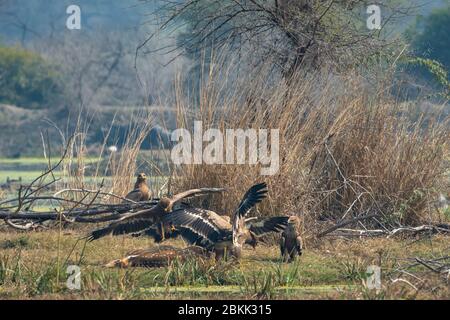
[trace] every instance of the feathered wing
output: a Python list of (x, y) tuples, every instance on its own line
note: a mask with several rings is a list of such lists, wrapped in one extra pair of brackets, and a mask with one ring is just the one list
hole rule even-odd
[[(94, 231), (86, 238), (90, 241), (95, 240), (110, 234), (116, 235), (134, 233), (146, 230), (155, 225), (155, 222), (160, 221), (165, 216), (166, 212), (158, 205), (153, 206), (155, 207), (128, 214), (117, 220), (105, 227)], [(199, 189), (193, 189), (177, 194), (169, 199), (169, 204), (168, 209), (172, 208), (174, 204), (182, 200), (190, 197), (203, 195), (212, 193), (222, 192), (226, 190), (222, 188), (201, 188)]]
[(134, 213), (130, 213), (111, 223), (108, 226), (95, 230), (87, 237), (88, 241), (92, 241), (100, 238), (110, 234), (115, 235), (134, 233), (142, 231), (149, 228), (154, 224), (155, 220), (161, 213), (161, 208), (156, 205), (150, 209), (142, 210)]
[(163, 218), (163, 223), (174, 226), (178, 230), (179, 230), (183, 238), (191, 244), (198, 245), (204, 247), (212, 246), (223, 236), (224, 230), (231, 230), (231, 225), (225, 220), (215, 213), (215, 212), (198, 208), (191, 207), (189, 208), (185, 208), (173, 211)]
[[(125, 196), (126, 199), (137, 202), (141, 201), (141, 200), (143, 197), (143, 192), (139, 189), (135, 189), (131, 191)], [(125, 200), (122, 202), (126, 202)]]
[(183, 239), (188, 243), (191, 245), (198, 246), (203, 248), (207, 250), (213, 250), (214, 248), (215, 243), (211, 241), (211, 240), (200, 235), (188, 228), (185, 228), (181, 227), (180, 230), (180, 234)]
[(250, 210), (254, 206), (258, 203), (262, 201), (267, 195), (268, 190), (267, 189), (267, 184), (264, 182), (252, 186), (244, 195), (238, 207), (234, 213), (240, 216), (245, 216)]
[(157, 243), (159, 243), (166, 239), (173, 238), (171, 239), (177, 238), (180, 233), (176, 230), (170, 230), (170, 228), (164, 229), (165, 233), (163, 238), (162, 234), (161, 229), (156, 227), (157, 226), (153, 226), (149, 228), (132, 234), (133, 237), (137, 237), (144, 236), (151, 237)]
[(264, 183), (257, 184), (251, 187), (244, 195), (238, 207), (233, 215), (232, 222), (233, 241), (233, 245), (238, 246), (242, 245), (238, 241), (239, 236), (243, 233), (246, 227), (245, 217), (252, 207), (254, 206), (265, 198), (268, 191), (266, 183), (262, 182)]
[(296, 241), (296, 249), (299, 256), (301, 256), (302, 255), (302, 251), (303, 247), (302, 240), (301, 236), (297, 236)]
[(285, 216), (277, 216), (275, 217), (266, 218), (262, 218), (253, 219), (247, 222), (247, 227), (254, 235), (258, 236), (262, 236), (268, 233), (273, 232), (282, 232), (287, 225), (289, 217)]
[(281, 256), (283, 257), (286, 253), (286, 237), (284, 233), (283, 233), (280, 238), (280, 246)]
[[(256, 221), (250, 221), (244, 217), (254, 205), (264, 199), (267, 193), (266, 184), (262, 183), (253, 186), (247, 191), (235, 212), (233, 216), (233, 226), (226, 218), (219, 215), (212, 211), (197, 208), (189, 207), (178, 209), (163, 217), (162, 222), (167, 225), (171, 225), (177, 229), (185, 240), (191, 244), (197, 245), (206, 248), (211, 249), (219, 242), (232, 240), (233, 236), (233, 228), (245, 232), (249, 228), (251, 232), (256, 235), (262, 235), (268, 232), (278, 231), (282, 229), (288, 218), (281, 217), (277, 217), (265, 219), (251, 219)], [(204, 193), (200, 191), (198, 194)]]
[[(147, 185), (143, 182), (134, 186), (136, 187), (126, 195), (125, 198), (136, 202), (147, 201), (149, 201), (151, 197), (151, 191)], [(123, 202), (127, 202), (125, 199)]]
[(177, 202), (183, 199), (185, 199), (193, 197), (201, 196), (212, 193), (218, 193), (226, 191), (226, 189), (222, 188), (200, 188), (198, 189), (193, 189), (182, 192), (175, 195), (170, 199), (170, 207), (171, 207)]

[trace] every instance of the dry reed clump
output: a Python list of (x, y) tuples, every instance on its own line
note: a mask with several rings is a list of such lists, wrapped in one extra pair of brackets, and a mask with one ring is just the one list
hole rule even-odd
[(306, 230), (316, 230), (320, 221), (327, 220), (334, 222), (366, 214), (379, 214), (380, 216), (363, 222), (366, 226), (391, 228), (400, 225), (414, 225), (437, 218), (431, 204), (442, 185), (445, 173), (448, 168), (445, 159), (448, 155), (449, 128), (448, 117), (439, 121), (425, 115), (412, 122), (408, 116), (408, 109), (388, 95), (386, 87), (370, 88), (362, 78), (354, 74), (346, 76), (332, 77), (323, 73), (299, 76), (287, 86), (279, 82), (272, 86), (251, 76), (245, 81), (237, 81), (233, 88), (220, 89), (222, 79), (208, 78), (199, 94), (198, 105), (190, 105), (183, 97), (183, 91), (177, 90), (178, 127), (190, 129), (194, 120), (203, 122), (203, 129), (216, 128), (221, 130), (237, 128), (245, 129), (250, 128), (280, 129), (280, 167), (278, 173), (272, 176), (261, 176), (259, 165), (184, 165), (177, 168), (173, 186), (179, 190), (202, 186), (217, 186), (226, 187), (230, 190), (220, 199), (213, 200), (210, 206), (220, 212), (231, 213), (248, 187), (255, 182), (266, 181), (269, 186), (269, 197), (258, 207), (262, 215), (285, 214), (302, 214)]
[[(131, 190), (135, 181), (136, 174), (139, 170), (137, 161), (143, 141), (147, 138), (154, 124), (154, 115), (150, 112), (141, 111), (140, 113), (130, 114), (130, 120), (123, 144), (118, 151), (109, 152), (107, 141), (118, 141), (120, 137), (113, 137), (111, 132), (115, 124), (113, 120), (108, 129), (103, 143), (98, 152), (89, 153), (87, 146), (86, 138), (90, 130), (90, 123), (89, 118), (80, 112), (75, 130), (70, 139), (62, 139), (68, 142), (68, 151), (61, 167), (62, 184), (58, 186), (59, 190), (68, 189), (64, 196), (69, 196), (73, 199), (87, 201), (91, 198), (99, 200), (99, 195), (95, 193), (78, 192), (82, 190), (99, 190), (123, 197)], [(111, 203), (121, 202), (120, 198), (105, 195), (100, 197), (102, 201), (107, 201)], [(154, 181), (149, 181), (150, 186), (157, 190), (160, 186), (154, 185)], [(144, 161), (148, 164), (153, 164), (153, 159), (148, 158)], [(87, 168), (91, 170), (91, 174), (86, 173)]]

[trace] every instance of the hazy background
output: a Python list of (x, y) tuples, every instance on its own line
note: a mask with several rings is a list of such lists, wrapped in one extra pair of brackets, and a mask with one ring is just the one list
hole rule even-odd
[[(177, 74), (183, 72), (192, 85), (199, 76), (198, 68), (199, 58), (187, 50), (183, 52), (169, 50), (153, 51), (161, 48), (174, 46), (188, 27), (162, 31), (148, 42), (136, 58), (136, 49), (164, 20), (163, 16), (158, 19), (158, 1), (118, 0), (113, 1), (93, 0), (66, 1), (58, 0), (20, 0), (16, 1), (2, 0), (0, 4), (0, 47), (4, 51), (2, 57), (4, 66), (11, 66), (17, 57), (26, 52), (31, 54), (22, 59), (29, 60), (29, 66), (36, 66), (35, 78), (30, 86), (42, 85), (45, 89), (38, 93), (39, 88), (30, 88), (26, 94), (16, 93), (14, 88), (7, 87), (7, 83), (13, 83), (11, 78), (0, 78), (5, 87), (0, 95), (0, 157), (34, 156), (42, 154), (41, 132), (48, 130), (56, 134), (55, 125), (67, 132), (76, 124), (80, 108), (84, 108), (83, 115), (90, 120), (90, 131), (87, 144), (94, 148), (101, 144), (114, 119), (113, 131), (111, 144), (122, 141), (130, 121), (130, 111), (135, 112), (142, 108), (155, 110), (155, 125), (169, 128), (174, 126), (173, 112), (168, 107), (173, 99), (174, 83)], [(437, 1), (417, 1), (416, 13), (407, 15), (395, 23), (391, 33), (402, 33), (412, 28), (420, 15), (427, 17), (435, 8), (445, 8), (449, 2), (444, 0)], [(66, 9), (71, 3), (81, 6), (82, 30), (68, 30), (65, 25), (67, 17)], [(432, 49), (421, 52), (426, 56), (437, 57), (447, 54)], [(148, 149), (158, 144), (154, 137), (144, 141), (143, 148)], [(24, 70), (24, 79), (33, 79), (29, 72)], [(42, 59), (46, 67), (38, 66), (36, 60)], [(448, 29), (448, 24), (441, 27)], [(153, 133), (162, 131), (158, 129)]]

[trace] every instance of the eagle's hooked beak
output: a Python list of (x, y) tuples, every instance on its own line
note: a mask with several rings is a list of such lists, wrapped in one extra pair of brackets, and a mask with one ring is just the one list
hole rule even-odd
[(128, 266), (128, 261), (125, 257), (125, 259), (120, 259), (114, 260), (106, 264), (105, 267), (110, 268), (118, 267), (121, 268), (127, 268)]

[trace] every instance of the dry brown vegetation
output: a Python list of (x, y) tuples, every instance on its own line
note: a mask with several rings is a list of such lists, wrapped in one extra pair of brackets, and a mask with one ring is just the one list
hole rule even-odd
[[(269, 242), (255, 251), (245, 250), (244, 259), (239, 265), (225, 263), (204, 266), (195, 262), (172, 265), (163, 269), (105, 270), (103, 264), (134, 249), (153, 246), (148, 238), (112, 237), (85, 246), (78, 239), (94, 228), (94, 224), (79, 228), (77, 223), (57, 223), (54, 229), (20, 234), (7, 228), (0, 233), (0, 298), (98, 298), (113, 299), (158, 298), (351, 298), (377, 299), (388, 298), (448, 298), (448, 280), (441, 274), (429, 270), (411, 259), (448, 259), (448, 237), (422, 233), (426, 238), (357, 239), (351, 240), (329, 237), (316, 241), (317, 234), (331, 225), (357, 217), (376, 214), (374, 218), (351, 224), (353, 228), (392, 229), (401, 226), (412, 226), (441, 222), (448, 223), (448, 218), (434, 206), (438, 193), (448, 191), (448, 143), (450, 136), (448, 118), (442, 117), (439, 110), (418, 115), (409, 112), (416, 106), (398, 102), (388, 94), (389, 87), (386, 80), (374, 89), (365, 79), (355, 73), (332, 77), (325, 72), (299, 76), (287, 86), (283, 81), (265, 82), (249, 73), (249, 78), (236, 80), (233, 86), (221, 87), (223, 74), (217, 74), (218, 80), (210, 73), (195, 102), (187, 99), (181, 87), (177, 86), (178, 127), (191, 128), (193, 120), (202, 120), (204, 129), (263, 128), (280, 130), (280, 169), (274, 176), (260, 176), (260, 165), (184, 165), (179, 167), (167, 166), (174, 169), (158, 183), (152, 185), (153, 191), (174, 192), (196, 187), (225, 187), (229, 190), (222, 196), (202, 199), (200, 205), (224, 213), (231, 213), (247, 188), (255, 182), (266, 181), (269, 186), (268, 198), (258, 205), (258, 215), (298, 214), (302, 217), (306, 247), (305, 254), (296, 263), (289, 265), (280, 263), (278, 249)], [(153, 124), (151, 115), (141, 115), (131, 122), (124, 150), (106, 156), (105, 143), (98, 158), (106, 158), (106, 165), (94, 164), (94, 174), (89, 178), (84, 169), (88, 158), (92, 158), (84, 138), (90, 128), (81, 121), (73, 138), (62, 139), (67, 143), (67, 156), (62, 163), (62, 184), (58, 188), (78, 189), (65, 192), (68, 209), (74, 206), (73, 199), (82, 200), (88, 208), (90, 199), (106, 204), (120, 202), (119, 198), (107, 196), (108, 191), (122, 197), (131, 187), (136, 173), (140, 145)], [(80, 265), (83, 271), (83, 290), (71, 293), (65, 286), (65, 267), (69, 264)], [(372, 264), (381, 265), (383, 274), (383, 289), (378, 291), (369, 290), (361, 285), (366, 276), (366, 267)], [(156, 170), (148, 175), (163, 175), (167, 173), (158, 167), (161, 158), (168, 163), (169, 157), (152, 152), (145, 160)], [(87, 192), (83, 189), (98, 189), (104, 193)], [(104, 175), (110, 175), (103, 184)]]
[[(71, 134), (61, 134), (63, 143), (62, 148), (66, 154), (60, 167), (56, 168), (60, 173), (61, 180), (57, 185), (58, 191), (65, 190), (64, 195), (77, 200), (87, 200), (98, 196), (94, 191), (90, 196), (82, 190), (96, 191), (100, 190), (104, 193), (111, 193), (119, 197), (108, 196), (101, 199), (110, 203), (117, 203), (121, 201), (120, 197), (124, 197), (133, 186), (137, 172), (143, 171), (139, 166), (145, 164), (147, 168), (151, 168), (151, 172), (146, 173), (151, 177), (148, 182), (157, 195), (163, 187), (164, 181), (160, 179), (166, 172), (158, 168), (161, 161), (168, 162), (167, 152), (148, 152), (142, 156), (141, 146), (155, 124), (155, 115), (153, 110), (139, 110), (128, 115), (129, 126), (119, 150), (111, 152), (108, 148), (107, 140), (118, 140), (118, 137), (113, 137), (111, 132), (115, 123), (115, 119), (110, 123), (109, 128), (105, 134), (103, 144), (93, 150), (89, 149), (86, 138), (90, 133), (90, 122), (89, 117), (84, 116), (85, 110), (81, 110), (76, 128)], [(137, 161), (140, 154), (144, 160)]]
[(426, 112), (414, 118), (410, 111), (415, 103), (399, 103), (389, 93), (389, 79), (383, 79), (376, 85), (370, 85), (366, 79), (356, 73), (332, 77), (326, 72), (299, 76), (287, 86), (278, 82), (274, 85), (251, 74), (244, 80), (237, 81), (231, 90), (220, 87), (220, 76), (209, 76), (201, 90), (198, 108), (192, 108), (183, 98), (183, 92), (179, 90), (178, 95), (179, 127), (192, 128), (192, 120), (203, 120), (203, 131), (211, 127), (221, 129), (223, 133), (225, 128), (263, 128), (280, 130), (280, 168), (278, 173), (272, 176), (260, 176), (259, 166), (237, 165), (186, 165), (177, 171), (179, 178), (175, 182), (178, 190), (201, 186), (221, 186), (230, 189), (222, 198), (211, 205), (221, 212), (230, 212), (248, 186), (258, 181), (267, 181), (269, 186), (269, 198), (258, 207), (262, 215), (285, 214), (298, 214), (304, 217), (306, 233), (315, 234), (321, 221), (335, 222), (368, 214), (377, 214), (376, 218), (364, 221), (364, 226), (390, 229), (403, 225), (411, 226), (446, 220), (433, 205), (438, 193), (447, 188), (449, 126), (448, 117), (443, 119), (440, 111)]

